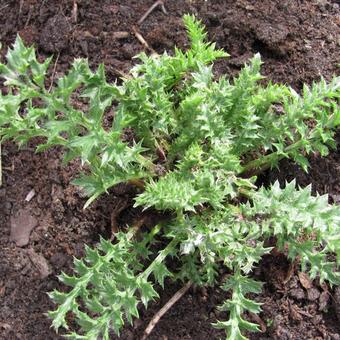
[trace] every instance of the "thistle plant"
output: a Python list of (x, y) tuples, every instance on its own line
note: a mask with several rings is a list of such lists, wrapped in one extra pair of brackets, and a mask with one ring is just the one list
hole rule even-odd
[[(206, 40), (206, 33), (201, 23), (192, 16), (186, 15), (184, 21), (191, 45), (187, 52), (176, 49), (170, 54), (148, 56), (142, 53), (136, 57), (141, 61), (120, 84), (107, 82), (103, 64), (93, 73), (86, 60), (76, 59), (68, 73), (49, 91), (44, 83), (51, 58), (40, 64), (33, 47), (27, 48), (19, 37), (7, 54), (7, 64), (0, 64), (0, 73), (8, 92), (0, 95), (0, 140), (13, 139), (21, 145), (39, 136), (38, 152), (56, 145), (64, 147), (66, 162), (77, 157), (81, 161), (84, 171), (74, 183), (82, 188), (89, 197), (86, 206), (117, 184), (128, 182), (136, 187), (135, 207), (152, 208), (167, 214), (168, 220), (145, 230), (119, 231), (113, 242), (101, 239), (96, 249), (86, 247), (86, 257), (74, 260), (74, 275), (60, 274), (60, 281), (70, 288), (66, 292), (54, 291), (49, 294), (58, 307), (48, 313), (57, 332), (60, 327), (67, 329), (66, 337), (73, 339), (109, 339), (112, 332), (119, 333), (125, 323), (138, 318), (141, 305), (145, 306), (158, 297), (158, 288), (164, 286), (164, 280), (190, 282), (197, 286), (215, 286), (219, 281), (219, 270), (225, 268), (229, 273), (221, 286), (230, 296), (219, 308), (225, 312), (225, 320), (218, 321), (212, 326), (226, 330), (226, 339), (244, 339), (248, 331), (257, 331), (259, 326), (247, 320), (247, 313), (260, 313), (261, 305), (249, 298), (249, 293), (260, 293), (262, 284), (252, 277), (252, 270), (272, 249), (265, 240), (275, 239), (277, 248), (286, 252), (290, 260), (299, 259), (303, 271), (332, 285), (339, 285), (340, 225), (339, 207), (328, 204), (327, 196), (312, 196), (311, 187), (299, 188), (294, 181), (281, 188), (278, 181), (269, 188), (257, 187), (255, 176), (267, 169), (276, 167), (282, 158), (289, 158), (308, 171), (308, 155), (317, 153), (326, 156), (331, 148), (336, 148), (334, 133), (340, 122), (340, 78), (335, 78), (329, 83), (322, 79), (309, 87), (304, 85), (301, 95), (286, 85), (258, 82), (264, 78), (260, 73), (261, 59), (257, 53), (232, 81), (223, 75), (218, 79), (213, 75), (212, 62), (229, 55)], [(103, 118), (109, 109), (114, 109), (114, 119), (111, 126), (103, 128)], [(177, 268), (168, 268), (170, 257), (176, 257)], [(69, 330), (70, 315), (80, 327)], [(133, 139), (123, 138), (126, 129), (133, 130)]]

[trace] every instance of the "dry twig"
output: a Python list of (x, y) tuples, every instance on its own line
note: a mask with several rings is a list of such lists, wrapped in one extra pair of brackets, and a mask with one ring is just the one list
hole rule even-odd
[(285, 279), (283, 281), (284, 284), (287, 284), (289, 282), (293, 275), (296, 267), (296, 261), (294, 261), (290, 263)]
[(144, 21), (157, 6), (161, 6), (161, 8), (164, 14), (167, 14), (167, 12), (164, 5), (165, 0), (157, 0), (145, 13), (138, 22), (138, 25), (141, 25)]
[(146, 340), (152, 331), (153, 329), (162, 317), (181, 297), (187, 292), (192, 285), (193, 284), (190, 280), (188, 283), (175, 293), (171, 299), (157, 312), (149, 323), (144, 332), (143, 336), (140, 340)]
[(77, 23), (78, 13), (78, 5), (76, 0), (74, 0), (73, 3), (72, 15), (71, 16), (73, 22), (76, 23)]
[(24, 0), (20, 0), (19, 4), (18, 19), (20, 19), (23, 6), (24, 2)]
[(131, 75), (120, 70), (119, 69), (112, 66), (111, 67), (111, 68), (114, 74), (117, 75), (118, 75), (124, 79), (124, 78), (126, 79), (130, 79), (132, 78)]
[(8, 4), (3, 5), (5, 6), (0, 7), (0, 12), (4, 9), (8, 7), (10, 5)]
[(51, 78), (51, 82), (49, 87), (48, 92), (50, 92), (52, 88), (54, 80), (54, 78), (56, 71), (57, 64), (60, 54), (60, 52), (58, 52), (57, 58), (56, 58), (53, 69)]
[(134, 33), (136, 37), (144, 47), (152, 52), (152, 53), (157, 55), (158, 54), (155, 50), (151, 48), (147, 42), (143, 37), (140, 32), (139, 32), (135, 26), (132, 26), (133, 33)]
[(29, 11), (27, 19), (25, 24), (24, 27), (25, 28), (27, 27), (31, 19), (32, 11), (33, 6), (30, 6), (29, 9)]

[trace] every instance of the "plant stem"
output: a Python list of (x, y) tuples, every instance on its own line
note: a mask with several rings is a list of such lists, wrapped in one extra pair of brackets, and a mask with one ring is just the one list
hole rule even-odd
[(160, 251), (158, 255), (145, 271), (140, 274), (140, 276), (144, 276), (147, 279), (149, 275), (153, 272), (154, 268), (158, 263), (162, 263), (169, 254), (174, 250), (177, 245), (179, 241), (175, 239), (174, 239), (161, 251)]
[(283, 150), (285, 151), (277, 151), (259, 158), (251, 161), (244, 165), (241, 174), (249, 174), (251, 173), (253, 175), (258, 174), (262, 172), (270, 167), (273, 161), (279, 161), (287, 156), (288, 153), (302, 146), (303, 144), (301, 140), (298, 141), (288, 146)]
[(153, 162), (149, 159), (145, 157), (140, 154), (139, 153), (136, 157), (138, 161), (150, 171), (154, 174), (156, 174), (156, 168)]

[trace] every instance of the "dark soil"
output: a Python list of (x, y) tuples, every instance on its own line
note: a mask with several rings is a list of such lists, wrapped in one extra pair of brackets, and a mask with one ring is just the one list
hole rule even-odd
[[(33, 154), (33, 144), (19, 151), (13, 143), (2, 145), (3, 185), (0, 189), (0, 339), (60, 339), (50, 327), (50, 322), (44, 314), (54, 307), (45, 293), (61, 286), (55, 276), (62, 271), (71, 272), (73, 256), (82, 257), (84, 244), (95, 245), (100, 235), (109, 236), (111, 212), (119, 203), (129, 197), (129, 193), (122, 191), (103, 197), (87, 210), (82, 209), (85, 199), (70, 182), (80, 165), (75, 162), (63, 167), (61, 161), (62, 155), (58, 148), (42, 154)], [(289, 84), (299, 90), (303, 82), (310, 83), (322, 76), (328, 79), (339, 72), (340, 30), (340, 7), (337, 1), (225, 0), (204, 1), (166, 0), (167, 16), (158, 7), (138, 29), (150, 46), (157, 51), (170, 50), (176, 45), (182, 48), (188, 46), (180, 16), (188, 12), (197, 14), (207, 26), (210, 39), (229, 52), (230, 58), (217, 63), (215, 67), (217, 73), (235, 74), (254, 53), (260, 52), (265, 62), (263, 72), (269, 79)], [(5, 50), (14, 40), (18, 32), (28, 44), (35, 43), (40, 58), (53, 54), (58, 59), (55, 78), (64, 72), (75, 57), (87, 57), (93, 67), (104, 62), (110, 81), (129, 70), (134, 61), (131, 57), (144, 50), (131, 29), (154, 0), (78, 1), (77, 22), (72, 19), (73, 1), (0, 0), (0, 40)], [(339, 292), (334, 293), (325, 285), (307, 281), (299, 272), (297, 266), (293, 268), (282, 254), (272, 254), (264, 259), (253, 275), (265, 282), (263, 293), (255, 299), (265, 304), (259, 318), (248, 316), (261, 325), (262, 333), (249, 336), (253, 339), (340, 339), (339, 312)], [(212, 339), (223, 338), (223, 334), (209, 325), (222, 317), (215, 307), (225, 295), (217, 288), (200, 291), (190, 291), (160, 320), (150, 339)], [(263, 180), (269, 182), (278, 178), (282, 181), (296, 177), (301, 185), (311, 184), (320, 193), (331, 193), (330, 201), (340, 203), (340, 156), (335, 150), (325, 160), (315, 155), (311, 160), (311, 170), (309, 176), (288, 162), (282, 162), (280, 171), (269, 172)], [(125, 329), (122, 335), (122, 339), (139, 339), (151, 316), (181, 287), (174, 285), (168, 285), (159, 302), (153, 305), (147, 312), (141, 311), (141, 319)], [(15, 236), (9, 232), (18, 220), (27, 221), (27, 238), (15, 243)], [(25, 199), (33, 188), (35, 195), (28, 203)]]

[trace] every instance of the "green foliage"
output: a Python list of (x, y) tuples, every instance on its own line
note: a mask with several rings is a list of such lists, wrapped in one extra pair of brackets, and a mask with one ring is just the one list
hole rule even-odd
[[(7, 64), (0, 64), (0, 74), (4, 79), (9, 93), (0, 95), (0, 142), (11, 138), (21, 145), (39, 136), (38, 152), (59, 144), (65, 149), (65, 162), (78, 157), (81, 161), (85, 172), (75, 181), (89, 196), (86, 206), (110, 188), (121, 182), (139, 183), (140, 190), (135, 199), (135, 205), (168, 212), (171, 220), (134, 238), (134, 232), (117, 233), (115, 244), (102, 239), (96, 249), (87, 248), (83, 260), (76, 259), (73, 277), (62, 273), (60, 280), (71, 289), (66, 292), (55, 291), (49, 294), (58, 307), (49, 313), (55, 329), (68, 328), (68, 315), (73, 315), (80, 331), (68, 331), (67, 337), (75, 339), (109, 339), (111, 330), (118, 334), (125, 322), (139, 316), (139, 308), (157, 298), (157, 285), (164, 286), (164, 279), (190, 281), (199, 286), (216, 285), (219, 267), (227, 267), (229, 274), (222, 287), (230, 296), (220, 308), (226, 312), (227, 321), (218, 321), (214, 327), (225, 329), (228, 339), (245, 339), (244, 331), (258, 331), (258, 326), (246, 320), (247, 312), (260, 313), (260, 305), (249, 298), (249, 293), (258, 294), (262, 285), (250, 277), (253, 269), (272, 248), (265, 246), (265, 241), (274, 237), (280, 250), (288, 249), (289, 259), (300, 259), (302, 270), (331, 284), (339, 285), (340, 225), (339, 207), (328, 205), (327, 196), (312, 196), (310, 187), (300, 189), (292, 182), (281, 188), (277, 182), (269, 188), (256, 188), (254, 175), (277, 164), (283, 158), (290, 158), (307, 170), (309, 165), (306, 156), (312, 153), (328, 154), (330, 148), (335, 148), (334, 133), (340, 122), (340, 78), (335, 78), (328, 84), (323, 80), (304, 88), (301, 95), (285, 85), (270, 84), (260, 85), (261, 56), (255, 55), (233, 80), (213, 76), (212, 61), (228, 55), (207, 41), (203, 25), (193, 17), (186, 15), (184, 19), (191, 45), (186, 53), (176, 48), (173, 55), (148, 56), (142, 53), (138, 57), (141, 62), (131, 70), (130, 77), (122, 80), (122, 85), (107, 83), (102, 64), (95, 73), (90, 69), (86, 60), (76, 59), (70, 71), (49, 91), (44, 81), (50, 59), (40, 64), (32, 47), (27, 49), (19, 37), (7, 54)], [(114, 120), (111, 126), (103, 126), (104, 115), (114, 109)], [(169, 257), (177, 257), (178, 267), (170, 271), (167, 264)], [(125, 130), (132, 129), (134, 137), (127, 140)], [(151, 252), (157, 243), (158, 254)], [(334, 262), (330, 261), (333, 253), (337, 255)]]

